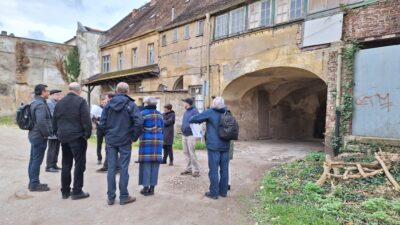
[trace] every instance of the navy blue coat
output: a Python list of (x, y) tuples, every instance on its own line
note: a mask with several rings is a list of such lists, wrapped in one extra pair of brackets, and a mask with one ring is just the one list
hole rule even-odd
[(199, 124), (205, 122), (206, 122), (206, 142), (207, 148), (208, 150), (217, 151), (229, 151), (230, 146), (230, 142), (220, 138), (218, 130), (220, 121), (221, 115), (226, 112), (226, 108), (222, 108), (224, 109), (209, 109), (199, 114), (194, 116), (190, 119), (190, 123), (195, 123)]
[(192, 131), (190, 127), (190, 121), (189, 123), (190, 118), (191, 118), (199, 113), (197, 109), (193, 106), (186, 110), (183, 116), (182, 124), (181, 129), (183, 136), (191, 136), (193, 135)]
[(139, 109), (132, 99), (128, 96), (124, 94), (119, 94), (113, 98), (105, 107), (103, 111), (100, 119), (100, 123), (99, 127), (105, 132), (106, 142), (107, 145), (118, 146), (123, 146), (128, 145), (138, 140), (142, 132), (143, 124), (143, 119), (141, 113)]

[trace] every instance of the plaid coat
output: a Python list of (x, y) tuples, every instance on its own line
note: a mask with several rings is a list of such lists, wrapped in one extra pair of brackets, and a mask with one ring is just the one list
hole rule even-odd
[(144, 108), (142, 112), (143, 120), (144, 120), (143, 125), (143, 131), (142, 135), (140, 139), (139, 154), (139, 162), (162, 162), (163, 133), (162, 131), (164, 126), (163, 118), (162, 114), (153, 107), (149, 106)]

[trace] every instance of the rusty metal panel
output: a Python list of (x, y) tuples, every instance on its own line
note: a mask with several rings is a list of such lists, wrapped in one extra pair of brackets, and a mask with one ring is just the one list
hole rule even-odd
[(362, 50), (356, 55), (355, 62), (355, 76), (354, 99), (354, 106), (353, 125), (352, 129), (353, 135), (386, 138), (391, 138), (400, 139), (400, 45)]

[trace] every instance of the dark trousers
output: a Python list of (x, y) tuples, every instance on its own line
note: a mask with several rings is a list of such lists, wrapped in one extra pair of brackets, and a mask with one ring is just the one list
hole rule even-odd
[(173, 154), (173, 152), (172, 145), (163, 145), (164, 153), (163, 158), (163, 162), (166, 163), (167, 161), (168, 156), (169, 158), (171, 163), (172, 163), (174, 159)]
[(48, 142), (47, 158), (47, 162), (46, 169), (54, 168), (57, 166), (60, 144), (59, 140), (55, 139), (49, 139)]
[(29, 188), (33, 188), (39, 184), (40, 184), (39, 176), (40, 174), (40, 167), (43, 161), (45, 153), (45, 151), (47, 147), (47, 139), (32, 139), (30, 138), (29, 140), (31, 144), (30, 158), (28, 167), (29, 183)]
[(229, 173), (229, 151), (215, 151), (209, 150), (207, 151), (208, 155), (209, 174), (210, 184), (210, 191), (211, 195), (215, 196), (219, 196), (220, 195), (225, 197), (227, 194), (228, 189)]
[(103, 157), (102, 156), (102, 146), (104, 138), (104, 133), (101, 129), (97, 128), (96, 134), (97, 138), (97, 157), (98, 161), (101, 161)]
[[(107, 194), (109, 199), (112, 200), (116, 198), (116, 171), (118, 166), (120, 165), (119, 187), (120, 193), (120, 200), (126, 200), (129, 196), (128, 188), (129, 178), (129, 172), (128, 172), (131, 156), (132, 150), (132, 146), (133, 145), (129, 144), (125, 146), (114, 146), (108, 145), (106, 146), (107, 156), (108, 170), (107, 177), (108, 189)], [(120, 157), (117, 156), (119, 152)]]
[(61, 191), (64, 195), (71, 192), (70, 184), (71, 186), (71, 172), (74, 160), (75, 161), (74, 176), (74, 180), (73, 185), (72, 194), (81, 194), (84, 181), (84, 174), (86, 167), (86, 160), (87, 142), (84, 138), (80, 138), (69, 143), (62, 143), (62, 165), (61, 180), (62, 186)]

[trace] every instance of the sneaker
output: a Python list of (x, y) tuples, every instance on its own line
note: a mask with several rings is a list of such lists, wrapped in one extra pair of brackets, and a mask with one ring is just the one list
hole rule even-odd
[(195, 172), (191, 175), (194, 177), (200, 177), (200, 173), (199, 172)]
[(54, 168), (46, 168), (46, 170), (44, 171), (51, 173), (57, 173), (60, 171)]
[[(41, 183), (37, 185), (41, 186), (48, 187), (48, 185), (43, 183)], [(32, 186), (28, 185), (28, 189), (32, 188), (30, 187)]]
[(71, 194), (71, 199), (73, 200), (77, 200), (87, 198), (90, 196), (89, 193), (85, 192), (81, 192), (80, 194)]
[(114, 205), (115, 201), (115, 199), (108, 199), (107, 202), (108, 205)]
[(185, 171), (180, 174), (182, 175), (192, 175), (192, 172), (190, 171)]
[(129, 197), (125, 200), (121, 200), (120, 203), (120, 205), (124, 205), (135, 202), (136, 200), (136, 198), (135, 197), (127, 196)]
[(68, 199), (71, 195), (71, 193), (66, 193), (62, 194), (62, 199)]
[(215, 196), (210, 193), (211, 192), (207, 192), (206, 191), (205, 196), (211, 199), (217, 200), (218, 198), (218, 196)]
[(104, 168), (101, 168), (97, 170), (96, 169), (96, 173), (107, 173), (108, 169), (103, 167)]
[(43, 192), (50, 191), (50, 188), (48, 186), (42, 185), (38, 184), (40, 185), (35, 185), (34, 187), (30, 187), (29, 190), (29, 191), (34, 192)]

